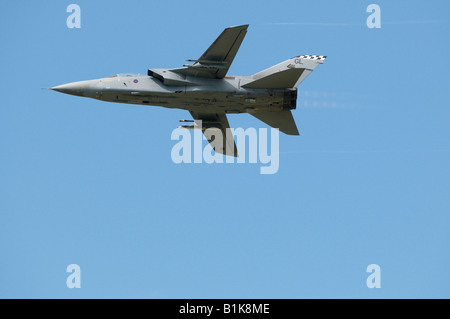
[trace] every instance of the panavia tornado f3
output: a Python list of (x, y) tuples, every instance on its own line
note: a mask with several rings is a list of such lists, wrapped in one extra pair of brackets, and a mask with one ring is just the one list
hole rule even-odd
[[(226, 113), (248, 113), (269, 125), (288, 135), (299, 135), (291, 110), (296, 108), (297, 96), (297, 87), (318, 65), (323, 63), (327, 56), (309, 55), (299, 55), (250, 76), (227, 76), (228, 70), (247, 32), (248, 24), (226, 28), (204, 53), (197, 60), (187, 60), (190, 64), (174, 69), (149, 69), (147, 75), (133, 74), (121, 74), (99, 79), (69, 83), (51, 88), (53, 90), (68, 94), (97, 99), (110, 102), (151, 105), (189, 110), (194, 120), (183, 120), (179, 122), (193, 122), (189, 125), (182, 125), (181, 128), (194, 129), (201, 129), (216, 152), (231, 156), (237, 156), (237, 151), (227, 118)], [(210, 129), (220, 130), (222, 138), (215, 143)]]

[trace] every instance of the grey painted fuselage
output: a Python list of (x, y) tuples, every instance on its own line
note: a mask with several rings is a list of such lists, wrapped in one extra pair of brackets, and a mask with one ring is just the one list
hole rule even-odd
[(258, 110), (273, 111), (295, 108), (296, 94), (296, 89), (254, 89), (241, 87), (251, 81), (251, 77), (237, 76), (225, 77), (221, 79), (195, 78), (185, 77), (189, 84), (166, 86), (161, 80), (154, 77), (137, 74), (124, 74), (98, 79), (71, 83), (57, 86), (52, 89), (63, 93), (87, 97), (109, 102), (150, 105), (182, 109), (199, 112), (251, 113)]
[[(99, 79), (69, 83), (50, 88), (53, 90), (68, 94), (92, 98), (109, 102), (149, 105), (188, 110), (194, 120), (181, 120), (181, 122), (195, 122), (190, 125), (182, 125), (181, 128), (201, 130), (216, 152), (232, 156), (238, 156), (233, 136), (227, 133), (231, 129), (226, 114), (233, 113), (248, 113), (270, 126), (278, 129), (287, 135), (299, 135), (291, 110), (296, 108), (297, 94), (297, 87), (318, 65), (322, 64), (327, 56), (309, 55), (296, 56), (249, 76), (227, 76), (228, 71), (247, 31), (248, 24), (226, 28), (198, 59), (186, 61), (194, 63), (175, 69), (149, 69), (147, 75), (133, 74), (122, 74)], [(211, 129), (221, 132), (221, 138), (210, 137)]]

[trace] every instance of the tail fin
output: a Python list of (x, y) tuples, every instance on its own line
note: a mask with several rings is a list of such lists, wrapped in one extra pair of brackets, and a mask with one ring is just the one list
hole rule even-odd
[(255, 74), (251, 76), (248, 83), (245, 83), (241, 86), (246, 88), (265, 89), (270, 89), (293, 88), (297, 87), (318, 65), (323, 63), (327, 56), (305, 55), (294, 57), (276, 65)]

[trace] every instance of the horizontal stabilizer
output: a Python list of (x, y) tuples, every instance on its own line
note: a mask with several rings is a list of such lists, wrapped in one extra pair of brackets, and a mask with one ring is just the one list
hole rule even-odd
[(274, 128), (278, 129), (282, 132), (288, 135), (299, 135), (299, 133), (294, 119), (290, 110), (283, 111), (258, 111), (250, 114), (268, 125)]

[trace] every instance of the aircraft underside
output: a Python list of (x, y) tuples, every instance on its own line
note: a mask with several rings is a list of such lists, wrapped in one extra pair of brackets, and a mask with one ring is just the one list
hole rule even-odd
[(103, 92), (97, 98), (104, 101), (113, 102), (134, 104), (160, 106), (170, 108), (176, 108), (188, 110), (198, 110), (204, 112), (247, 113), (261, 110), (266, 111), (279, 111), (296, 109), (297, 89), (279, 89), (277, 90), (254, 90), (250, 92), (194, 92), (178, 91), (177, 93), (133, 92)]

